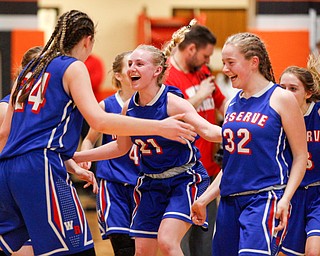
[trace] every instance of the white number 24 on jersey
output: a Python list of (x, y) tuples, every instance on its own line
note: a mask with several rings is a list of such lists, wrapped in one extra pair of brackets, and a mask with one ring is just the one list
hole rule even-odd
[[(32, 88), (28, 97), (28, 104), (32, 104), (32, 112), (37, 114), (43, 106), (45, 102), (45, 99), (44, 94), (46, 90), (49, 81), (50, 75), (49, 73), (45, 73), (42, 78), (42, 79), (37, 81), (37, 82)], [(23, 103), (19, 103), (16, 101), (15, 107), (15, 111), (21, 112), (24, 111), (25, 104)], [(25, 79), (27, 79), (31, 76), (32, 72), (30, 72), (26, 75)], [(21, 96), (21, 91), (20, 90), (17, 96), (17, 99)], [(27, 85), (27, 90), (30, 90), (30, 84)]]

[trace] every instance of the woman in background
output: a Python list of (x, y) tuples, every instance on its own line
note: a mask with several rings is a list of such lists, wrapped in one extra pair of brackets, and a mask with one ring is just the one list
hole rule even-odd
[[(110, 239), (115, 256), (133, 256), (135, 252), (134, 240), (129, 236), (129, 232), (133, 210), (135, 205), (133, 195), (134, 188), (137, 182), (139, 172), (137, 158), (138, 160), (138, 154), (136, 146), (133, 146), (127, 154), (121, 157), (113, 159), (101, 161), (97, 162), (96, 177), (98, 178), (99, 188), (97, 199), (97, 211), (99, 227), (102, 239)], [(117, 89), (116, 93), (100, 102), (100, 106), (104, 111), (112, 113), (120, 114), (123, 106), (128, 99), (130, 99), (134, 92), (130, 86), (131, 84), (126, 73), (128, 68), (128, 57), (131, 52), (124, 52), (116, 56), (112, 66), (113, 75), (112, 82)], [(90, 128), (89, 132), (83, 141), (81, 146), (81, 150), (85, 150), (92, 149), (102, 134)], [(114, 135), (103, 134), (102, 144), (109, 143), (118, 137)], [(86, 167), (90, 168), (91, 164)]]
[(287, 90), (291, 91), (294, 95), (304, 116), (305, 123), (307, 131), (308, 159), (306, 171), (305, 175), (302, 181), (294, 195), (291, 201), (292, 209), (288, 228), (288, 232), (284, 240), (281, 251), (286, 255), (295, 255), (320, 256), (320, 157), (320, 101), (320, 77), (319, 73), (320, 63), (319, 57), (310, 54), (307, 68), (303, 68), (295, 66), (290, 66), (284, 70), (280, 78), (280, 85)]

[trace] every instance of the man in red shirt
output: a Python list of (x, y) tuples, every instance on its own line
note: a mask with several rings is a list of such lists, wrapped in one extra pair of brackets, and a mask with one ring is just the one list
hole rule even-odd
[[(165, 83), (169, 85), (173, 85), (181, 89), (185, 97), (197, 110), (199, 114), (211, 123), (216, 124), (216, 109), (223, 115), (226, 98), (221, 92), (219, 88), (214, 81), (214, 78), (208, 66), (210, 57), (213, 53), (214, 47), (216, 43), (216, 38), (207, 27), (199, 25), (194, 25), (186, 35), (184, 41), (179, 44), (170, 59), (170, 67)], [(213, 230), (218, 203), (214, 202), (208, 206), (208, 213), (209, 229), (206, 233), (198, 226), (193, 225), (188, 232), (182, 243), (182, 248), (185, 255), (196, 256), (202, 256), (211, 255), (212, 238)], [(201, 138), (196, 141), (196, 145), (199, 149), (201, 154), (201, 160), (209, 175), (213, 179), (219, 171), (220, 167), (214, 160), (214, 155), (216, 151), (216, 145)]]

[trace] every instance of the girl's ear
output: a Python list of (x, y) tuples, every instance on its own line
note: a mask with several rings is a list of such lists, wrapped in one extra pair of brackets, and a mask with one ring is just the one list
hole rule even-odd
[(160, 75), (163, 69), (163, 67), (161, 66), (159, 66), (155, 69), (154, 76), (156, 76)]
[(91, 44), (92, 40), (94, 40), (92, 36), (86, 36), (88, 37), (84, 37), (84, 45), (86, 48)]
[(259, 65), (260, 61), (258, 57), (257, 56), (253, 56), (251, 60), (252, 61), (252, 65), (256, 68), (259, 68)]
[(121, 74), (119, 72), (115, 72), (114, 75), (115, 78), (119, 81), (122, 79)]
[(306, 91), (305, 94), (305, 99), (308, 99), (312, 97), (313, 93), (309, 91)]

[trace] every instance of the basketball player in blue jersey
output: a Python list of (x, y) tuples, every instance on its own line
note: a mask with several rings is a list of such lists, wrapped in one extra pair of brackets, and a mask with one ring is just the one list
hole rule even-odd
[[(34, 58), (42, 51), (43, 47), (39, 46), (35, 46), (27, 50), (24, 54), (21, 62), (20, 71), (25, 68), (30, 61)], [(80, 167), (76, 166), (76, 170), (71, 170), (73, 174), (77, 175), (78, 178), (82, 180), (86, 181), (90, 183), (95, 179), (93, 173), (88, 170), (79, 168)], [(15, 256), (25, 256), (34, 255), (33, 250), (31, 245), (32, 245), (31, 241), (29, 239), (19, 251), (13, 253), (12, 255)], [(1, 99), (0, 102), (0, 124), (2, 123), (7, 110), (10, 98), (10, 94)], [(94, 182), (94, 183), (93, 189), (96, 193), (98, 188), (96, 182)]]
[[(199, 159), (200, 155), (193, 142), (186, 145), (156, 136), (137, 136), (125, 137), (121, 136), (115, 141), (88, 151), (77, 152), (73, 158), (78, 162), (117, 157), (127, 152), (134, 143), (139, 149), (139, 162), (141, 174), (137, 182), (134, 195), (136, 203), (130, 233), (135, 239), (136, 250), (135, 255), (139, 256), (144, 255), (153, 256), (157, 254), (158, 246), (163, 255), (183, 256), (180, 246), (181, 240), (191, 225), (190, 211), (193, 201), (209, 186), (209, 178)], [(143, 45), (138, 46), (129, 57), (127, 74), (131, 80), (131, 87), (137, 91), (123, 109), (123, 113), (129, 116), (160, 120), (179, 113), (185, 113), (183, 120), (193, 125), (197, 133), (205, 139), (216, 142), (221, 139), (221, 128), (210, 123), (199, 115), (191, 104), (183, 98), (180, 90), (174, 87), (162, 85), (162, 83), (167, 66), (167, 59), (176, 43), (180, 41), (189, 27), (184, 27), (174, 34), (175, 37), (162, 52), (153, 46)]]
[(285, 69), (280, 78), (280, 85), (284, 88), (292, 92), (296, 98), (304, 117), (307, 132), (308, 160), (306, 173), (300, 185), (291, 200), (292, 208), (290, 219), (288, 225), (288, 232), (284, 240), (281, 251), (286, 255), (320, 255), (320, 156), (320, 95), (319, 58), (311, 54), (306, 68), (292, 66)]
[[(27, 50), (24, 54), (21, 61), (21, 64), (16, 73), (17, 73), (18, 76), (22, 69), (24, 69), (31, 60), (41, 52), (43, 48), (40, 46), (36, 46)], [(9, 94), (4, 97), (4, 98), (0, 100), (0, 124), (2, 124), (3, 120), (7, 111), (10, 98), (10, 94)], [(18, 252), (13, 253), (12, 255), (17, 256), (24, 256), (33, 255), (33, 251), (32, 249), (31, 242), (27, 241)]]
[[(83, 209), (67, 172), (76, 171), (78, 167), (71, 158), (78, 145), (83, 114), (90, 126), (101, 132), (122, 135), (140, 135), (156, 134), (172, 139), (186, 146), (189, 138), (192, 142), (195, 134), (191, 125), (177, 120), (185, 115), (180, 115), (159, 121), (136, 119), (115, 114), (107, 113), (101, 109), (93, 94), (87, 69), (83, 63), (91, 52), (94, 44), (95, 26), (91, 19), (83, 12), (73, 10), (63, 14), (59, 19), (50, 39), (40, 54), (20, 74), (13, 88), (7, 113), (0, 132), (0, 246), (6, 255), (18, 250), (30, 237), (35, 255), (95, 255), (93, 242)], [(91, 184), (96, 180), (92, 175)]]
[[(134, 145), (129, 153), (119, 158), (101, 161), (97, 163), (96, 174), (99, 184), (99, 190), (97, 198), (97, 212), (100, 231), (103, 239), (110, 239), (115, 256), (133, 256), (135, 252), (134, 240), (129, 235), (130, 224), (132, 220), (131, 216), (135, 205), (133, 195), (134, 188), (139, 174), (137, 149)], [(129, 78), (126, 73), (128, 64), (128, 57), (130, 52), (125, 52), (116, 56), (112, 66), (113, 73), (112, 82), (118, 91), (113, 95), (100, 102), (100, 106), (107, 112), (120, 114), (124, 103), (132, 96), (134, 92), (130, 86)], [(81, 150), (86, 150), (94, 147), (101, 134), (91, 128), (81, 145)], [(116, 136), (103, 134), (102, 143), (103, 145), (116, 139)]]
[(224, 151), (223, 156), (223, 166), (221, 172), (206, 191), (194, 204), (192, 208), (192, 218), (195, 224), (201, 225), (205, 219), (205, 206), (220, 194), (221, 195), (216, 224), (216, 230), (213, 240), (213, 256), (258, 255), (276, 255), (287, 223), (290, 201), (304, 175), (307, 161), (307, 147), (305, 139), (306, 132), (301, 112), (293, 94), (282, 89), (274, 83), (274, 77), (270, 60), (264, 44), (256, 35), (249, 33), (241, 33), (230, 36), (226, 41), (222, 50), (223, 71), (230, 79), (234, 88), (241, 89), (231, 101), (227, 104), (224, 123), (222, 129)]

